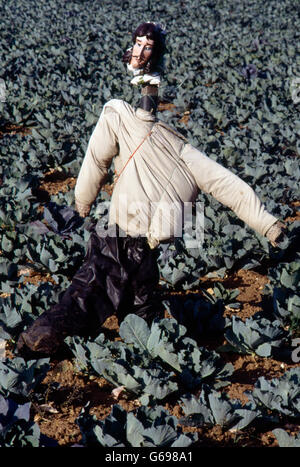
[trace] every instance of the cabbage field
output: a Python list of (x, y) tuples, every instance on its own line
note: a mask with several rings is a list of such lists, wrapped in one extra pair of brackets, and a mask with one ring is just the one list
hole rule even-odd
[[(68, 0), (8, 0), (1, 2), (0, 47), (0, 367), (0, 447), (114, 447), (180, 450), (207, 447), (300, 447), (300, 334), (299, 193), (300, 171), (300, 4), (291, 0), (171, 0), (165, 1), (143, 0)], [(120, 324), (114, 316), (105, 321), (102, 332), (95, 340), (69, 336), (61, 353), (52, 357), (26, 360), (16, 353), (18, 334), (46, 309), (57, 302), (83, 260), (91, 223), (108, 217), (113, 169), (89, 216), (83, 220), (74, 211), (74, 185), (87, 145), (104, 103), (113, 98), (123, 99), (135, 105), (139, 97), (120, 58), (131, 43), (131, 31), (143, 21), (160, 22), (167, 31), (166, 69), (160, 89), (159, 118), (175, 127), (194, 145), (252, 185), (268, 210), (286, 224), (286, 237), (276, 249), (208, 194), (200, 193), (196, 201), (204, 204), (204, 242), (197, 248), (188, 248), (183, 238), (159, 247), (160, 283), (158, 293), (165, 307), (165, 317), (150, 324), (130, 313)]]

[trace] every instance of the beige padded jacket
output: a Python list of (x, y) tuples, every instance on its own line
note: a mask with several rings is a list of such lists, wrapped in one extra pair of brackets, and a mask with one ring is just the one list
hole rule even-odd
[(116, 173), (120, 175), (116, 183), (112, 194), (109, 217), (109, 224), (118, 224), (125, 233), (132, 236), (142, 235), (147, 237), (151, 246), (178, 235), (182, 228), (184, 203), (194, 201), (200, 190), (210, 194), (221, 203), (229, 208), (242, 220), (260, 234), (265, 235), (269, 229), (277, 220), (274, 216), (268, 213), (251, 187), (237, 176), (192, 146), (178, 133), (166, 124), (158, 120), (150, 113), (139, 108), (135, 109), (125, 101), (114, 99), (106, 103), (96, 126), (90, 138), (88, 147), (78, 177), (75, 189), (75, 200), (83, 214), (87, 214), (103, 185), (113, 158)]

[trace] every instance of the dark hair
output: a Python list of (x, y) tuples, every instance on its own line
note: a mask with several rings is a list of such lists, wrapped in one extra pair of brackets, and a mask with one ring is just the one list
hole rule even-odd
[[(146, 36), (150, 40), (154, 41), (153, 51), (150, 59), (146, 65), (144, 69), (145, 73), (157, 71), (159, 72), (163, 70), (163, 56), (166, 52), (165, 37), (165, 33), (160, 26), (150, 22), (139, 24), (137, 29), (133, 32), (132, 37), (133, 44), (135, 44), (137, 37), (141, 37)], [(122, 61), (125, 63), (130, 63), (132, 55), (132, 48), (127, 50), (123, 56)]]

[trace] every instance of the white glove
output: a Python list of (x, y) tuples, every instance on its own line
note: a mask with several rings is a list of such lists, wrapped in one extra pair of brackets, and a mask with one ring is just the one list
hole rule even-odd
[(282, 222), (278, 221), (276, 223), (272, 225), (268, 231), (267, 230), (266, 236), (273, 246), (275, 247), (282, 241), (285, 234), (284, 232), (285, 228), (285, 226)]
[(81, 217), (85, 217), (88, 216), (89, 213), (91, 208), (89, 205), (86, 205), (77, 201), (75, 201), (75, 208), (77, 212), (78, 212)]

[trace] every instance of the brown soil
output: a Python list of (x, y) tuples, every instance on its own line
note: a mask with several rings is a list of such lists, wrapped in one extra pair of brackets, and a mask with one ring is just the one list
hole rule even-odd
[(31, 128), (27, 127), (23, 125), (19, 125), (12, 123), (8, 123), (1, 127), (0, 128), (0, 140), (4, 134), (9, 134), (14, 135), (19, 134), (22, 136), (26, 135), (31, 133)]
[(185, 110), (182, 115), (180, 113), (176, 111), (176, 108), (174, 104), (169, 102), (163, 101), (161, 101), (158, 106), (158, 110), (161, 112), (166, 111), (164, 110), (174, 111), (176, 115), (179, 119), (179, 122), (182, 123), (187, 124), (189, 120), (190, 112), (189, 110)]
[(75, 187), (76, 179), (67, 175), (62, 171), (55, 169), (50, 169), (44, 176), (40, 183), (39, 187), (37, 191), (38, 198), (41, 202), (44, 201), (48, 201), (52, 195), (56, 195), (60, 192), (65, 193), (71, 189)]
[[(225, 288), (230, 290), (237, 289), (239, 290), (239, 294), (236, 299), (243, 304), (242, 308), (238, 312), (233, 309), (227, 308), (224, 314), (225, 316), (235, 314), (237, 314), (240, 318), (245, 319), (251, 316), (260, 309), (260, 305), (261, 295), (265, 285), (268, 283), (268, 278), (264, 275), (256, 271), (250, 270), (244, 270), (242, 269), (228, 276), (223, 279), (219, 278), (213, 279), (204, 277), (201, 282), (206, 286), (213, 286), (214, 282), (221, 282)], [(213, 288), (208, 287), (208, 292), (213, 294)]]
[(294, 214), (293, 215), (288, 217), (285, 219), (287, 222), (291, 222), (298, 221), (300, 220), (300, 201), (295, 201), (290, 204), (290, 207), (294, 210)]

